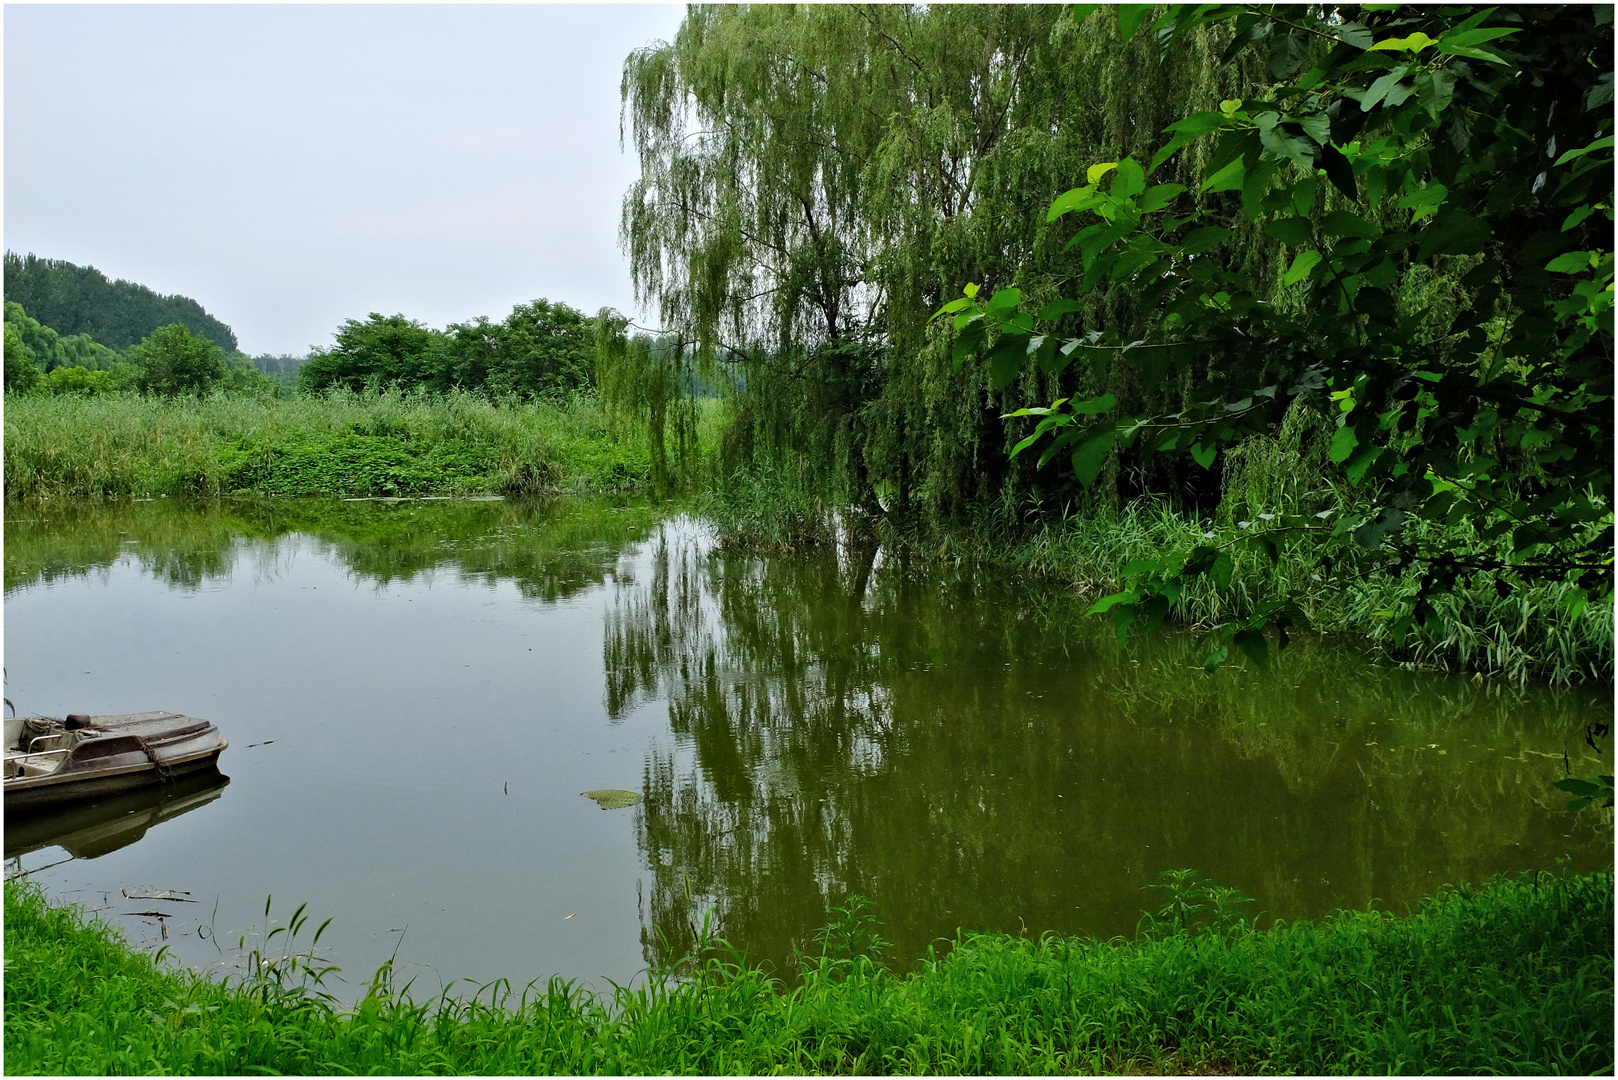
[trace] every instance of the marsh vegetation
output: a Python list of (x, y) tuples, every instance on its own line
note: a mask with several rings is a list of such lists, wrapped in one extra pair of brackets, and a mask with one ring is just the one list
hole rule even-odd
[[(251, 952), (226, 984), (156, 967), (26, 885), (7, 887), (7, 1060), (35, 1071), (1610, 1071), (1612, 1064), (1612, 16), (1604, 7), (1494, 9), (769, 5), (691, 7), (678, 34), (626, 58), (623, 127), (641, 168), (620, 223), (637, 295), (659, 326), (542, 299), (436, 330), (402, 314), (350, 318), (310, 356), (247, 358), (202, 306), (62, 263), (7, 257), (5, 454), (8, 663), (39, 699), (181, 685), (230, 711), (247, 747), (304, 742), (371, 756), (377, 775), (343, 788), (314, 759), (265, 750), (209, 811), (260, 837), (262, 876), (211, 884), (236, 906), (291, 886), (337, 917), (324, 944), (371, 983), (326, 982), (317, 951)], [(414, 947), (482, 989), (429, 997), (358, 933), (411, 922)], [(425, 844), (442, 878), (482, 885), (454, 901), (402, 875)], [(106, 635), (151, 618), (188, 649), (124, 648)], [(127, 862), (51, 871), (110, 892)], [(555, 979), (512, 994), (510, 961)], [(608, 993), (574, 980), (606, 969), (624, 984)], [(376, 834), (332, 834), (359, 809)], [(14, 958), (52, 954), (38, 979)]]

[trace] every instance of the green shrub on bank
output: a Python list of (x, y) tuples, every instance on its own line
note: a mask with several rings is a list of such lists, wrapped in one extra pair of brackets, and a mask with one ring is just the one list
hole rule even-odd
[[(977, 561), (1016, 567), (1069, 584), (1087, 601), (1121, 590), (1128, 564), (1204, 544), (1229, 547), (1233, 566), (1229, 582), (1216, 588), (1210, 576), (1195, 580), (1171, 611), (1173, 619), (1196, 628), (1249, 617), (1264, 604), (1295, 597), (1318, 631), (1356, 638), (1391, 660), (1421, 666), (1486, 673), (1520, 681), (1533, 677), (1559, 683), (1610, 680), (1614, 667), (1613, 606), (1579, 603), (1582, 593), (1563, 582), (1532, 583), (1502, 598), (1490, 573), (1479, 573), (1470, 584), (1434, 599), (1444, 617), (1441, 630), (1419, 623), (1397, 641), (1392, 614), (1419, 587), (1415, 574), (1330, 577), (1321, 571), (1318, 551), (1303, 541), (1284, 548), (1275, 562), (1234, 541), (1243, 534), (1243, 523), (1183, 514), (1160, 502), (1140, 501), (1109, 511), (1031, 527), (1017, 527), (987, 513), (959, 528), (919, 526), (906, 531), (887, 522), (876, 523), (884, 543), (922, 558)], [(802, 551), (837, 542), (837, 521), (803, 479), (764, 469), (735, 473), (700, 501), (698, 511), (714, 523), (723, 545), (775, 553)], [(1445, 540), (1457, 548), (1480, 546), (1464, 522)], [(1411, 538), (1433, 527), (1417, 522), (1410, 527)]]
[(824, 936), (826, 955), (806, 961), (799, 984), (790, 988), (756, 967), (713, 956), (689, 968), (685, 978), (597, 996), (559, 979), (515, 994), (502, 982), (475, 997), (418, 1004), (393, 986), (385, 966), (358, 1007), (345, 1012), (297, 981), (299, 963), (255, 957), (254, 977), (227, 985), (160, 967), (72, 909), (49, 907), (36, 886), (8, 881), (5, 892), (6, 984), (5, 1055), (12, 1073), (681, 1073), (1045, 1073), (1213, 1070), (1252, 1073), (1611, 1073), (1613, 1066), (1613, 901), (1611, 872), (1571, 880), (1537, 874), (1444, 893), (1405, 918), (1369, 910), (1257, 930), (1239, 920), (1197, 929), (1161, 925), (1132, 942), (962, 934), (947, 956), (900, 976), (880, 966), (879, 941), (853, 907)]
[(612, 428), (591, 397), (504, 404), (470, 394), (336, 393), (279, 398), (217, 395), (204, 398), (32, 396), (8, 399), (5, 412), (5, 495), (8, 500), (87, 499), (250, 492), (286, 495), (520, 494), (621, 489), (645, 484), (650, 470), (646, 447)]
[[(1416, 623), (1402, 641), (1395, 639), (1393, 614), (1419, 587), (1415, 573), (1327, 577), (1319, 567), (1319, 553), (1303, 542), (1284, 550), (1275, 562), (1239, 545), (1231, 546), (1233, 568), (1228, 587), (1216, 588), (1206, 576), (1187, 591), (1173, 611), (1176, 618), (1191, 625), (1212, 625), (1230, 618), (1246, 619), (1263, 604), (1295, 596), (1319, 631), (1358, 638), (1383, 655), (1416, 665), (1490, 673), (1519, 681), (1533, 677), (1561, 683), (1610, 679), (1613, 671), (1613, 606), (1573, 604), (1577, 590), (1563, 582), (1543, 582), (1521, 587), (1502, 598), (1490, 573), (1479, 573), (1470, 584), (1434, 599), (1445, 618), (1440, 629)], [(1070, 519), (1001, 549), (1000, 559), (1072, 583), (1085, 594), (1105, 595), (1123, 588), (1122, 571), (1131, 561), (1154, 558), (1201, 543), (1228, 544), (1242, 534), (1240, 523), (1206, 523), (1163, 506), (1134, 503), (1113, 514)], [(1456, 550), (1480, 547), (1469, 525), (1455, 526), (1447, 540)], [(1409, 528), (1412, 535), (1433, 528), (1419, 521)], [(983, 553), (996, 557), (986, 544)]]

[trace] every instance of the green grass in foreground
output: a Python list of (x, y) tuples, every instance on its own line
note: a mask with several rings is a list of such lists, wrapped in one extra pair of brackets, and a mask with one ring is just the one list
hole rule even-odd
[(358, 1008), (343, 1012), (264, 967), (259, 977), (226, 985), (162, 968), (72, 909), (51, 908), (32, 884), (6, 884), (4, 1058), (11, 1073), (991, 1073), (1008, 1074), (1223, 1071), (1245, 1073), (1611, 1073), (1613, 1069), (1613, 897), (1611, 872), (1569, 880), (1540, 874), (1442, 894), (1408, 917), (1357, 911), (1258, 931), (1241, 922), (1196, 933), (1173, 929), (1126, 943), (964, 934), (947, 955), (908, 975), (889, 974), (855, 942), (873, 940), (857, 911), (826, 935), (828, 956), (807, 962), (801, 984), (790, 988), (753, 967), (709, 958), (679, 983), (621, 990), (605, 1000), (557, 979), (514, 996), (503, 984), (484, 988), (477, 999), (414, 1003), (381, 972)]
[(611, 424), (592, 396), (579, 396), (566, 401), (496, 402), (471, 394), (336, 393), (277, 398), (219, 395), (207, 398), (16, 396), (5, 401), (4, 474), (7, 500), (92, 499), (243, 492), (278, 495), (528, 494), (614, 490), (645, 485), (651, 472), (645, 437)]

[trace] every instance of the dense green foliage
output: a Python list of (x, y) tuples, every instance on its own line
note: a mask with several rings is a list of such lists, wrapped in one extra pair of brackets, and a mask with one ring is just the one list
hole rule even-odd
[[(53, 393), (98, 393), (134, 389), (167, 395), (223, 390), (261, 395), (292, 389), (476, 391), (494, 397), (559, 398), (594, 385), (596, 323), (567, 305), (540, 299), (518, 306), (498, 324), (482, 317), (438, 331), (400, 315), (347, 321), (336, 333), (333, 346), (302, 357), (262, 355), (251, 359), (237, 350), (234, 335), (187, 297), (160, 297), (145, 287), (122, 281), (109, 284), (99, 272), (62, 262), (6, 253), (6, 326), (23, 348), (9, 346), (6, 390), (13, 394), (41, 388)], [(25, 362), (48, 374), (61, 367), (80, 370), (44, 384), (24, 369)], [(86, 374), (108, 371), (111, 379)]]
[(402, 315), (385, 317), (373, 312), (365, 323), (349, 319), (336, 333), (332, 349), (314, 352), (299, 370), (299, 385), (316, 391), (336, 386), (352, 390), (432, 386), (448, 371), (442, 334)]
[(614, 489), (646, 483), (649, 470), (643, 446), (616, 431), (590, 397), (503, 405), (464, 392), (445, 395), (336, 392), (283, 399), (237, 395), (171, 399), (157, 396), (103, 398), (27, 396), (8, 401), (5, 413), (5, 498), (10, 499), (110, 498), (239, 492), (358, 495), (522, 493)]
[(5, 322), (27, 348), (31, 361), (41, 370), (49, 372), (62, 367), (78, 367), (90, 370), (105, 370), (125, 361), (125, 357), (116, 350), (108, 348), (87, 334), (63, 335), (29, 315), (21, 304), (9, 298), (4, 304)]
[[(41, 313), (7, 303), (6, 389), (89, 397), (123, 391), (458, 390), (539, 400), (597, 388), (616, 441), (637, 427), (653, 490), (703, 489), (728, 538), (779, 548), (812, 545), (847, 527), (903, 544), (997, 552), (1086, 544), (1131, 514), (1184, 523), (1110, 568), (1086, 563), (1082, 584), (1113, 591), (1106, 610), (1120, 628), (1172, 618), (1216, 629), (1215, 664), (1236, 645), (1264, 656), (1267, 628), (1314, 623), (1363, 634), (1403, 658), (1530, 674), (1607, 673), (1611, 650), (1583, 611), (1611, 594), (1610, 213), (1611, 26), (1600, 7), (1483, 15), (1220, 7), (1087, 13), (1050, 6), (693, 6), (674, 42), (634, 53), (624, 65), (624, 118), (642, 173), (625, 200), (621, 229), (640, 297), (658, 307), (662, 333), (542, 300), (437, 331), (401, 315), (349, 321), (313, 356), (136, 364), (172, 350), (57, 331)], [(462, 490), (489, 471), (458, 452), (435, 459), (419, 441), (381, 466), (344, 444), (315, 440), (294, 456), (328, 453), (333, 478), (366, 460), (349, 490)], [(47, 304), (93, 292), (70, 265), (8, 255), (6, 270)], [(1548, 614), (1566, 647), (1508, 646), (1507, 609)], [(8, 478), (11, 491), (133, 491), (105, 461), (64, 485)], [(946, 305), (955, 322), (927, 318), (969, 279), (983, 286)], [(331, 478), (257, 488), (336, 491)], [(152, 490), (188, 490), (172, 473)], [(91, 451), (53, 453), (60, 468)]]
[(157, 328), (133, 350), (140, 366), (139, 386), (146, 392), (173, 396), (180, 393), (203, 393), (222, 380), (227, 371), (222, 350), (207, 338), (195, 336), (181, 323)]
[(29, 392), (40, 379), (40, 372), (35, 363), (32, 351), (24, 342), (17, 328), (8, 320), (4, 326), (4, 390), (7, 395)]
[[(1109, 568), (1106, 612), (1120, 628), (1174, 618), (1216, 628), (1215, 666), (1237, 645), (1262, 658), (1266, 628), (1305, 625), (1320, 606), (1348, 604), (1367, 575), (1387, 585), (1356, 628), (1411, 659), (1444, 640), (1472, 658), (1506, 634), (1485, 612), (1510, 598), (1536, 606), (1552, 597), (1573, 636), (1586, 603), (1605, 603), (1611, 592), (1611, 17), (1605, 8), (1535, 8), (1532, 13), (1213, 7), (1107, 9), (912, 7), (744, 8), (697, 5), (673, 43), (632, 54), (624, 68), (625, 120), (641, 158), (641, 179), (625, 198), (622, 233), (642, 298), (654, 299), (688, 369), (737, 372), (712, 508), (733, 539), (775, 546), (817, 542), (836, 530), (831, 513), (856, 507), (878, 535), (931, 548), (940, 533), (977, 532), (979, 549), (1092, 529), (1127, 505), (1184, 519), (1180, 540)], [(1231, 577), (1244, 552), (1276, 564), (1264, 588), (1240, 588)]]
[(1059, 1073), (1228, 1071), (1242, 1073), (1601, 1073), (1613, 1069), (1612, 875), (1567, 879), (1538, 875), (1443, 894), (1404, 918), (1372, 910), (1255, 931), (1235, 912), (1232, 895), (1190, 874), (1168, 875), (1169, 901), (1132, 943), (962, 934), (946, 955), (902, 976), (882, 967), (880, 929), (857, 901), (842, 906), (792, 988), (713, 944), (673, 982), (655, 980), (604, 998), (557, 979), (515, 995), (503, 981), (466, 998), (415, 1004), (384, 966), (357, 1009), (339, 1012), (317, 991), (321, 968), (302, 908), (283, 929), (279, 946), (253, 952), (248, 977), (226, 985), (160, 967), (72, 909), (49, 907), (36, 886), (6, 883), (7, 1070), (16, 1073), (680, 1073)]
[(85, 334), (63, 337), (28, 314), (21, 305), (9, 300), (5, 305), (7, 352), (6, 394), (14, 396), (31, 392), (93, 396), (138, 391), (170, 396), (219, 390), (233, 393), (263, 395), (276, 393), (276, 381), (256, 370), (255, 363), (237, 351), (227, 355), (208, 338), (193, 334), (180, 322), (160, 327), (128, 350), (114, 351)]
[[(1023, 568), (1033, 580), (1069, 583), (1080, 597), (1114, 595), (1129, 584), (1126, 569), (1204, 544), (1231, 547), (1230, 577), (1219, 583), (1205, 576), (1187, 585), (1172, 608), (1177, 622), (1197, 628), (1217, 627), (1234, 616), (1246, 617), (1281, 598), (1292, 601), (1317, 631), (1360, 644), (1380, 659), (1422, 667), (1477, 672), (1521, 682), (1531, 678), (1561, 684), (1610, 681), (1614, 668), (1613, 607), (1601, 604), (1583, 604), (1575, 615), (1568, 610), (1577, 585), (1544, 580), (1503, 595), (1487, 577), (1434, 599), (1444, 619), (1410, 626), (1399, 637), (1390, 614), (1419, 587), (1416, 568), (1363, 579), (1322, 573), (1325, 553), (1306, 545), (1292, 545), (1275, 560), (1241, 542), (1250, 534), (1240, 521), (1242, 503), (1231, 498), (1215, 514), (1202, 518), (1155, 499), (1027, 527), (986, 514), (953, 527), (906, 533), (879, 523), (877, 538), (894, 550), (910, 550), (948, 562), (967, 561)], [(794, 471), (757, 469), (736, 473), (704, 491), (695, 505), (715, 527), (724, 546), (781, 554), (836, 547), (839, 523), (807, 477)], [(1476, 529), (1460, 522), (1447, 543), (1457, 547), (1476, 543)]]
[[(1157, 130), (1177, 116), (1178, 102), (1241, 95), (1256, 76), (1250, 65), (1224, 68), (1214, 63), (1225, 42), (1217, 26), (1171, 52), (1121, 40), (1101, 24), (1076, 24), (1055, 6), (695, 6), (672, 44), (634, 53), (624, 65), (625, 120), (640, 156), (641, 178), (625, 198), (622, 231), (638, 289), (700, 366), (740, 368), (742, 389), (725, 443), (725, 471), (755, 467), (816, 489), (827, 501), (959, 521), (990, 502), (1019, 511), (1032, 499), (1056, 510), (1075, 484), (1008, 455), (1017, 435), (1000, 414), (1045, 401), (1065, 384), (1035, 377), (996, 392), (976, 369), (950, 370), (945, 336), (927, 329), (927, 315), (971, 277), (1043, 276), (1053, 289), (1083, 265), (1039, 219), (1067, 176), (1098, 159), (1150, 152)], [(1114, 477), (1124, 494), (1182, 485), (1172, 462), (1154, 477)], [(1250, 229), (1248, 265), (1262, 279), (1273, 241)], [(1133, 297), (1123, 290), (1094, 299), (1098, 318), (1131, 308)]]
[[(1279, 82), (1249, 100), (1231, 99), (1175, 122), (1157, 153), (1097, 163), (1049, 208), (1048, 221), (1086, 214), (1072, 238), (1086, 266), (1077, 294), (1122, 287), (1141, 294), (1139, 317), (1127, 322), (1084, 320), (1076, 338), (1049, 332), (1082, 303), (1066, 299), (1024, 312), (1022, 291), (1007, 287), (983, 302), (975, 285), (939, 312), (956, 314), (956, 363), (987, 343), (987, 366), (995, 385), (1010, 384), (1029, 363), (1057, 373), (1082, 356), (1095, 373), (1183, 388), (1175, 408), (1127, 408), (1115, 394), (1076, 395), (1015, 414), (1042, 418), (1017, 450), (1041, 443), (1041, 461), (1068, 457), (1080, 483), (1091, 484), (1116, 452), (1144, 459), (1178, 453), (1210, 467), (1225, 446), (1268, 437), (1291, 418), (1319, 429), (1338, 498), (1271, 500), (1226, 544), (1199, 542), (1125, 568), (1131, 584), (1093, 607), (1114, 613), (1120, 636), (1138, 615), (1158, 625), (1198, 580), (1228, 586), (1237, 545), (1280, 559), (1290, 546), (1309, 547), (1322, 575), (1405, 574), (1411, 586), (1389, 612), (1396, 641), (1418, 623), (1441, 633), (1447, 616), (1441, 599), (1482, 584), (1501, 593), (1558, 582), (1570, 617), (1612, 592), (1612, 11), (1538, 6), (1521, 13), (1205, 7), (1169, 9), (1154, 21), (1156, 43), (1169, 50), (1217, 22), (1232, 26), (1231, 54), (1262, 52)], [(1227, 249), (1231, 222), (1246, 220), (1293, 251), (1278, 291), (1251, 280)], [(1308, 624), (1295, 596), (1283, 594), (1219, 624), (1219, 635), (1262, 660), (1266, 628)], [(1215, 150), (1199, 172), (1153, 176), (1189, 144), (1209, 136)], [(1141, 28), (1146, 8), (1123, 8), (1116, 23), (1124, 40)], [(1211, 668), (1229, 655), (1223, 644), (1208, 659)]]
[(541, 299), (517, 306), (503, 322), (494, 323), (484, 317), (438, 331), (398, 314), (388, 318), (373, 312), (365, 322), (350, 319), (337, 331), (333, 347), (313, 352), (297, 369), (298, 386), (314, 391), (343, 386), (351, 390), (380, 389), (478, 390), (496, 396), (554, 397), (592, 386), (595, 330), (593, 322), (567, 305)]
[(692, 392), (700, 378), (687, 344), (668, 334), (656, 338), (643, 333), (627, 334), (628, 321), (609, 309), (597, 316), (595, 354), (597, 385), (604, 403), (616, 421), (644, 431), (651, 463), (653, 491), (664, 493), (675, 487), (690, 487), (705, 478), (701, 467), (704, 457), (698, 427), (699, 410)]
[(122, 280), (111, 281), (96, 268), (7, 251), (4, 256), (4, 290), (7, 301), (19, 303), (34, 317), (63, 336), (87, 335), (115, 350), (127, 349), (161, 326), (178, 323), (213, 342), (226, 354), (236, 351), (237, 342), (232, 329), (206, 312), (196, 301), (183, 296), (163, 296), (145, 286)]

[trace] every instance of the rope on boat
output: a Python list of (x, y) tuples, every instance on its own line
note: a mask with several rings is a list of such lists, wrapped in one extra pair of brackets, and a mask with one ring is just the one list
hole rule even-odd
[(131, 735), (152, 762), (161, 781), (167, 783), (174, 779), (173, 771), (161, 761), (155, 749), (141, 735)]

